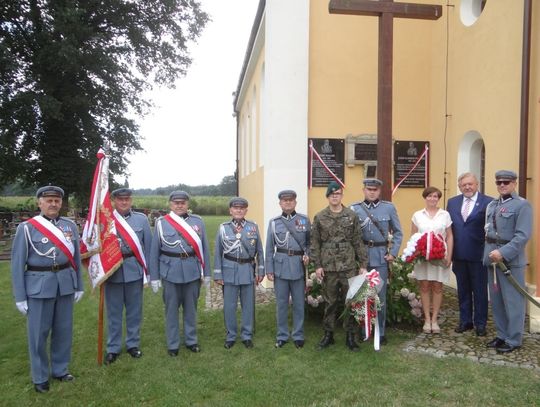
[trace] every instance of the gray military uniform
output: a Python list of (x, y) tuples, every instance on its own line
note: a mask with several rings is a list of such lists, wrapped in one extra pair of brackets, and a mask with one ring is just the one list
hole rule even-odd
[[(109, 277), (105, 284), (105, 293), (108, 325), (107, 352), (117, 354), (121, 352), (122, 338), (122, 323), (124, 306), (126, 311), (126, 348), (128, 349), (140, 346), (140, 328), (142, 319), (143, 291), (143, 268), (134, 255), (132, 249), (119, 234), (119, 241), (123, 257), (123, 265)], [(141, 213), (131, 211), (123, 217), (136, 234), (143, 250), (147, 262), (149, 258), (152, 239), (152, 235), (147, 217)]]
[[(49, 380), (49, 358), (47, 352), (47, 339), (51, 333), (50, 354), (50, 372), (53, 377), (61, 377), (68, 373), (68, 367), (71, 357), (74, 295), (75, 291), (83, 291), (83, 283), (80, 266), (79, 236), (77, 226), (68, 218), (60, 217), (50, 221), (73, 243), (75, 270), (64, 253), (42, 233), (28, 222), (21, 223), (17, 229), (13, 243), (11, 265), (13, 290), (16, 302), (28, 301), (27, 327), (32, 379), (35, 384), (43, 383)], [(31, 271), (46, 268), (50, 269), (47, 271)]]
[[(197, 345), (196, 321), (197, 303), (200, 294), (201, 278), (201, 264), (196, 256), (193, 248), (184, 238), (165, 218), (161, 216), (156, 222), (152, 243), (150, 258), (151, 281), (161, 279), (163, 283), (163, 298), (165, 306), (166, 333), (168, 350), (178, 349), (180, 345), (179, 324), (179, 306), (183, 307), (183, 321), (185, 346)], [(210, 277), (210, 263), (208, 242), (204, 222), (199, 216), (191, 214), (184, 219), (198, 235), (202, 243), (204, 264), (203, 275)]]
[[(277, 313), (277, 332), (276, 341), (287, 341), (289, 337), (288, 322), (288, 313), (289, 295), (292, 299), (293, 327), (291, 335), (293, 340), (304, 340), (305, 268), (303, 262), (303, 255), (307, 253), (310, 237), (310, 222), (306, 215), (294, 213), (290, 215), (283, 214), (274, 218), (269, 222), (266, 243), (266, 274), (274, 274), (274, 285), (276, 297)], [(294, 238), (289, 230), (294, 230)]]
[(241, 340), (251, 340), (253, 333), (254, 307), (255, 307), (254, 288), (255, 277), (254, 266), (258, 276), (264, 276), (264, 257), (262, 245), (257, 225), (253, 222), (244, 219), (239, 226), (235, 226), (232, 220), (221, 224), (218, 230), (215, 242), (214, 275), (214, 280), (223, 280), (224, 312), (225, 324), (227, 332), (225, 341), (234, 342), (237, 336), (237, 327), (236, 312), (238, 297), (240, 297), (242, 311)]
[[(388, 264), (384, 257), (388, 253), (395, 257), (397, 257), (402, 241), (403, 235), (400, 223), (395, 206), (391, 202), (379, 200), (372, 202), (364, 201), (355, 203), (350, 207), (358, 216), (360, 223), (362, 238), (367, 249), (368, 253), (368, 271), (374, 269), (378, 271), (384, 284), (379, 294), (381, 302), (381, 310), (379, 313), (379, 319), (380, 335), (385, 336), (386, 304), (386, 295), (388, 280)], [(393, 234), (393, 243), (388, 251), (388, 238), (389, 234)]]
[(532, 209), (528, 201), (514, 193), (510, 197), (504, 200), (500, 198), (491, 202), (486, 208), (486, 241), (484, 251), (484, 263), (488, 268), (488, 282), (493, 315), (498, 337), (512, 346), (521, 346), (525, 315), (525, 298), (511, 284), (497, 266), (495, 273), (488, 256), (491, 251), (498, 249), (502, 255), (513, 276), (521, 286), (525, 288), (525, 269), (527, 262), (525, 251), (525, 247), (531, 235), (532, 229)]

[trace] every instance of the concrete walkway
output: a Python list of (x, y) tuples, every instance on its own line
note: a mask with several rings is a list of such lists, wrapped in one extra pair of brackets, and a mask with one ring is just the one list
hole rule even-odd
[[(486, 343), (496, 336), (494, 325), (489, 314), (486, 337), (478, 337), (473, 330), (461, 334), (455, 333), (454, 328), (459, 324), (459, 311), (456, 291), (450, 287), (445, 289), (441, 315), (439, 319), (439, 324), (441, 328), (441, 334), (419, 334), (416, 338), (405, 345), (404, 352), (414, 352), (432, 355), (436, 357), (446, 357), (450, 356), (468, 359), (472, 361), (502, 366), (520, 367), (540, 371), (540, 334), (525, 333), (522, 348), (505, 355), (497, 354), (495, 350), (486, 348)], [(525, 325), (528, 326), (528, 317)]]

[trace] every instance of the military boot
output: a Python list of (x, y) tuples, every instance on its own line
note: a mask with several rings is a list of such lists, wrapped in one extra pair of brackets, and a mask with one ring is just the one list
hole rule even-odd
[(346, 338), (346, 345), (349, 349), (350, 350), (354, 352), (358, 352), (360, 349), (355, 339), (355, 334), (352, 332), (348, 332)]
[(320, 341), (318, 345), (318, 349), (321, 350), (326, 348), (331, 345), (335, 343), (333, 335), (333, 332), (329, 331), (325, 331), (325, 333), (323, 337)]

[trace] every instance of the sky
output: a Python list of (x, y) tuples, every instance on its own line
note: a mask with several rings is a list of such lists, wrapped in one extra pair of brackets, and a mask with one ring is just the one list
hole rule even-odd
[(158, 88), (149, 95), (156, 106), (146, 117), (140, 120), (140, 135), (144, 138), (141, 142), (143, 150), (130, 157), (128, 182), (131, 188), (154, 188), (177, 184), (200, 185), (219, 184), (224, 176), (233, 175), (235, 170), (236, 148), (236, 121), (233, 115), (233, 93), (236, 89), (259, 0), (201, 0), (202, 7), (213, 19), (207, 25), (197, 43), (190, 47), (192, 62), (186, 76), (176, 81), (176, 89)]

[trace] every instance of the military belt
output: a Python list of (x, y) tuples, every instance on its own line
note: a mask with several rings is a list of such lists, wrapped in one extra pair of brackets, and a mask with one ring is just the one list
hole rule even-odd
[(387, 242), (386, 241), (376, 242), (372, 240), (363, 240), (363, 243), (369, 248), (376, 247), (380, 247), (387, 246)]
[(346, 242), (340, 243), (338, 243), (324, 242), (322, 246), (326, 248), (347, 248), (352, 246), (351, 243)]
[(36, 266), (28, 265), (26, 271), (31, 272), (57, 272), (61, 270), (66, 269), (71, 267), (71, 264), (69, 262), (62, 264), (58, 265), (44, 266)]
[(224, 258), (235, 262), (240, 264), (253, 263), (254, 259), (255, 258), (238, 258), (228, 254), (224, 254)]
[(194, 256), (194, 253), (178, 253), (165, 251), (161, 250), (160, 253), (166, 256), (170, 257), (186, 259)]
[(493, 244), (497, 244), (502, 245), (506, 244), (510, 242), (509, 240), (500, 239), (496, 239), (488, 237), (486, 237), (485, 241), (488, 243)]
[(132, 252), (130, 253), (123, 253), (122, 255), (123, 259), (128, 259), (126, 258), (134, 257), (134, 253)]
[(303, 256), (304, 254), (304, 252), (303, 251), (299, 251), (288, 249), (280, 248), (276, 248), (276, 252), (288, 254), (286, 255), (291, 256)]

